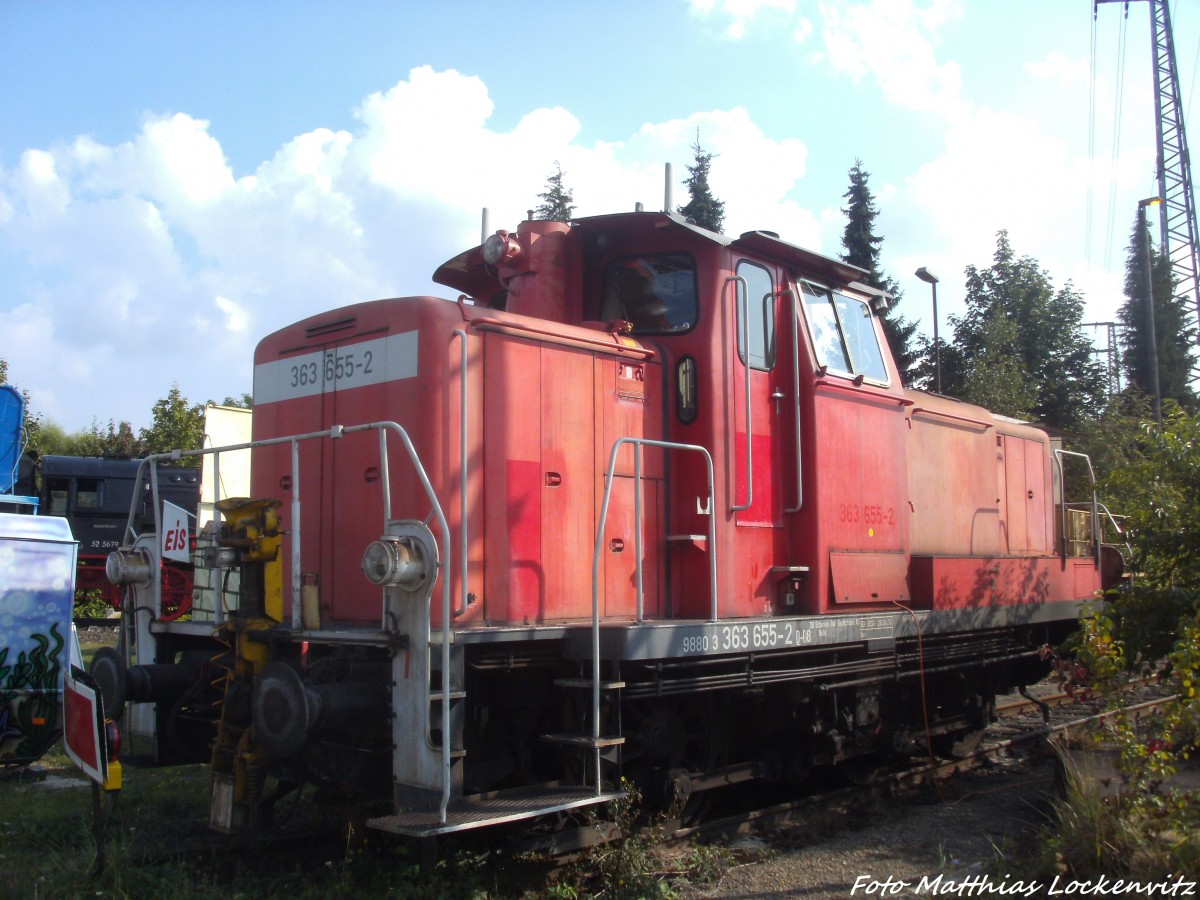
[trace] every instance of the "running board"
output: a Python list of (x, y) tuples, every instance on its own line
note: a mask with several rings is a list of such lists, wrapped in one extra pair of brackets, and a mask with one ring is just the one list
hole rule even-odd
[(625, 798), (624, 790), (596, 794), (592, 788), (551, 788), (537, 787), (462, 798), (451, 802), (447, 810), (446, 821), (442, 823), (437, 810), (405, 812), (367, 820), (368, 827), (408, 837), (425, 838), (517, 821), (606, 803)]

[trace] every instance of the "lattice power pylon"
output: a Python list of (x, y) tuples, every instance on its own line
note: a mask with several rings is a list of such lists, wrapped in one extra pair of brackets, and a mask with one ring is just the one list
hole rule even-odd
[[(1171, 261), (1185, 303), (1194, 310), (1200, 324), (1200, 256), (1197, 245), (1197, 220), (1181, 95), (1167, 0), (1147, 0), (1151, 8), (1157, 138), (1157, 173), (1159, 185), (1162, 251)], [(1094, 16), (1101, 3), (1124, 2), (1127, 15), (1130, 0), (1094, 0)]]
[(1121, 368), (1122, 362), (1117, 333), (1118, 323), (1111, 321), (1107, 322), (1090, 322), (1081, 324), (1081, 328), (1102, 328), (1106, 329), (1107, 347), (1094, 347), (1093, 354), (1104, 356), (1104, 364), (1106, 376), (1106, 385), (1108, 396), (1113, 397), (1121, 393), (1122, 388), (1121, 377)]

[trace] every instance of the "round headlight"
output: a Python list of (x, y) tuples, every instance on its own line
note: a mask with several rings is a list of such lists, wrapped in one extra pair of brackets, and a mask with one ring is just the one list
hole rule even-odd
[(419, 552), (407, 542), (393, 537), (386, 537), (368, 544), (362, 559), (362, 569), (364, 574), (371, 583), (382, 586), (398, 585), (411, 590), (419, 586), (426, 575), (426, 565)]
[(131, 584), (146, 585), (152, 581), (153, 573), (148, 555), (142, 550), (118, 550), (110, 553), (107, 558), (105, 568), (106, 576), (111, 583), (122, 586)]
[(508, 262), (515, 258), (520, 252), (520, 245), (510, 237), (507, 232), (498, 232), (489, 236), (482, 245), (482, 255), (486, 264), (495, 266), (503, 262)]

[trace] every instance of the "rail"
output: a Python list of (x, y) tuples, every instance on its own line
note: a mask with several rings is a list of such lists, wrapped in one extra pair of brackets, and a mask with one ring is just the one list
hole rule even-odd
[(715, 516), (713, 507), (714, 485), (714, 468), (711, 454), (703, 446), (637, 438), (620, 438), (612, 445), (605, 480), (605, 486), (594, 546), (592, 574), (592, 733), (596, 796), (602, 793), (600, 746), (600, 642), (599, 609), (599, 569), (604, 535), (615, 477), (618, 452), (622, 446), (629, 444), (635, 447), (634, 493), (635, 497), (635, 575), (637, 595), (636, 612), (638, 624), (643, 622), (644, 591), (642, 565), (643, 553), (642, 465), (642, 448), (647, 446), (660, 448), (666, 451), (674, 450), (699, 453), (704, 457), (710, 497), (705, 507), (709, 518), (708, 534), (710, 581), (710, 621), (717, 622), (717, 557)]
[[(155, 511), (155, 534), (161, 534), (162, 525), (157, 480), (157, 463), (235, 451), (287, 444), (291, 445), (292, 541), (291, 567), (292, 603), (292, 629), (301, 630), (300, 498), (299, 444), (304, 441), (323, 439), (337, 440), (354, 433), (377, 431), (379, 435), (383, 525), (392, 519), (390, 480), (387, 444), (387, 432), (394, 432), (402, 442), (432, 509), (430, 515), (437, 520), (445, 545), (445, 559), (436, 566), (452, 572), (452, 546), (449, 527), (444, 512), (414, 445), (404, 427), (390, 420), (353, 426), (334, 425), (327, 430), (189, 451), (178, 450), (146, 456), (139, 466), (135, 482), (139, 485), (148, 464), (151, 471), (151, 488)], [(448, 678), (450, 663), (451, 586), (449, 577), (442, 577), (441, 663), (444, 680)], [(441, 741), (442, 759), (442, 794), (439, 812), (441, 823), (446, 822), (450, 796), (450, 740), (444, 734)], [(140, 496), (135, 492), (126, 526), (124, 541), (135, 539), (134, 522)], [(442, 722), (450, 722), (450, 691), (442, 689)], [(161, 616), (161, 593), (155, 590), (153, 614), (156, 619)], [(214, 524), (218, 521), (219, 483), (214, 488)], [(460, 585), (463, 594), (462, 607), (466, 605), (466, 580)]]
[(471, 327), (480, 331), (488, 331), (520, 337), (529, 337), (543, 342), (604, 352), (624, 357), (631, 357), (648, 360), (655, 356), (655, 351), (641, 346), (631, 346), (620, 343), (615, 334), (609, 340), (574, 334), (565, 335), (551, 328), (518, 321), (502, 320), (494, 318), (476, 318), (471, 320)]
[(1066, 486), (1064, 464), (1064, 457), (1072, 457), (1082, 459), (1086, 464), (1092, 491), (1092, 498), (1090, 502), (1068, 504), (1065, 500), (1061, 505), (1060, 528), (1061, 558), (1064, 565), (1067, 559), (1067, 534), (1066, 517), (1068, 506), (1078, 506), (1091, 509), (1091, 536), (1097, 568), (1101, 565), (1101, 546), (1099, 524), (1099, 504), (1094, 473), (1089, 456), (1082, 453), (1055, 448), (1053, 453), (1059, 476), (1059, 482), (1065, 498)]

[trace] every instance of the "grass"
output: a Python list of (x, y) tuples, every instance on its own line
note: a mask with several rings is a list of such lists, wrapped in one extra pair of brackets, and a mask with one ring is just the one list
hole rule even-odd
[[(442, 858), (432, 871), (422, 872), (418, 847), (350, 821), (342, 809), (323, 810), (303, 801), (289, 820), (290, 806), (277, 814), (292, 840), (271, 842), (254, 837), (218, 835), (208, 829), (210, 778), (206, 765), (124, 769), (124, 790), (104, 798), (106, 866), (98, 872), (91, 786), (69, 761), (60, 742), (21, 778), (0, 776), (0, 896), (6, 900), (94, 898), (176, 898), (183, 900), (241, 900), (285, 896), (292, 900), (327, 898), (529, 898), (590, 896), (598, 889), (611, 896), (609, 886), (578, 868), (557, 870), (541, 857), (513, 855), (488, 844), (500, 844), (495, 832), (479, 832), (459, 844), (443, 843)], [(662, 859), (655, 854), (656, 830), (635, 831), (632, 810), (626, 809), (628, 836), (591, 859), (600, 875), (613, 874), (626, 883), (616, 896), (636, 896), (638, 888), (654, 887), (653, 896), (672, 897), (671, 881), (705, 881), (719, 876), (728, 865), (728, 854), (711, 848), (694, 848), (666, 867), (672, 873), (664, 878)], [(82, 647), (87, 663), (101, 644)], [(55, 788), (66, 781), (76, 786)]]

